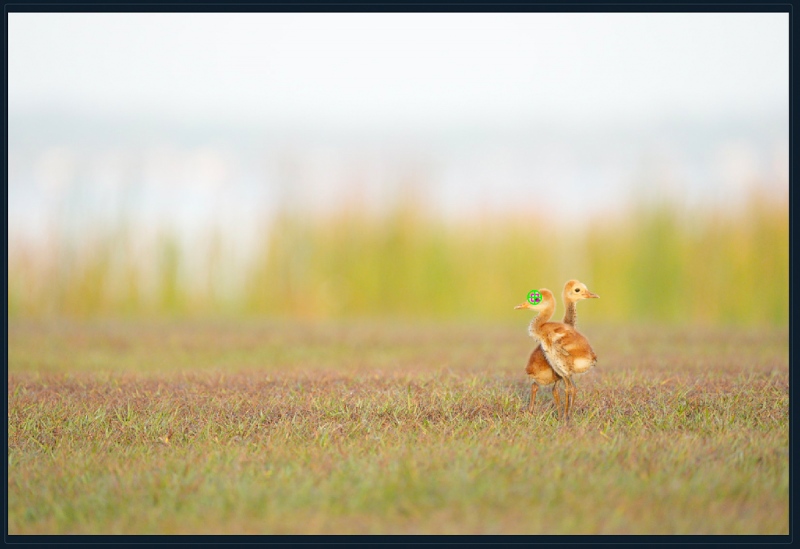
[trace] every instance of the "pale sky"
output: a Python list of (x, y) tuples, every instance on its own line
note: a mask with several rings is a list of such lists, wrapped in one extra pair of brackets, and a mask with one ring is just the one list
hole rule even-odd
[[(759, 180), (788, 193), (788, 15), (778, 13), (350, 14), (194, 14), (10, 13), (8, 18), (9, 230), (43, 234), (63, 209), (94, 230), (93, 222), (125, 207), (152, 227), (181, 222), (190, 236), (215, 223), (255, 235), (288, 188), (308, 210), (339, 207), (359, 184), (358, 196), (370, 204), (388, 204), (404, 193), (411, 176), (425, 182), (427, 204), (442, 216), (473, 216), (475, 211), (514, 212), (534, 203), (555, 216), (569, 210), (572, 221), (623, 211), (634, 188), (660, 185), (688, 205), (743, 200), (748, 185)], [(81, 203), (69, 210), (56, 207), (67, 194)]]
[(8, 13), (8, 86), (10, 115), (52, 108), (107, 115), (144, 115), (231, 122), (298, 123), (315, 126), (383, 128), (447, 126), (466, 123), (505, 125), (544, 119), (569, 123), (604, 124), (668, 116), (724, 116), (785, 109), (788, 118), (788, 13), (674, 13), (350, 14), (212, 13), (206, 14)]

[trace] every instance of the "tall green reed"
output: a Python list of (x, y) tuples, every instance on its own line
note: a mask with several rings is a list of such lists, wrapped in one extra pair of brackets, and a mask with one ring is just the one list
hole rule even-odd
[(247, 262), (232, 260), (222, 233), (214, 234), (204, 256), (199, 259), (170, 232), (164, 232), (148, 247), (139, 249), (132, 231), (125, 223), (78, 245), (55, 235), (48, 248), (35, 251), (14, 245), (9, 253), (8, 317), (65, 316), (130, 316), (289, 315), (312, 318), (337, 318), (382, 316), (443, 319), (516, 319), (512, 309), (533, 288), (548, 287), (558, 293), (565, 280), (578, 277), (602, 298), (581, 310), (583, 321), (788, 325), (788, 204), (754, 195), (742, 209), (688, 210), (669, 203), (636, 205), (626, 216), (597, 217), (582, 230), (567, 230), (533, 217), (483, 217), (469, 221), (446, 223), (427, 212), (421, 200), (405, 200), (383, 217), (355, 207), (315, 217), (288, 208), (277, 216)]

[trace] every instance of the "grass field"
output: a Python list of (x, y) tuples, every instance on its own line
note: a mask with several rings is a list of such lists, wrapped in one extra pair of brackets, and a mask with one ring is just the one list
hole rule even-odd
[(788, 534), (788, 332), (787, 328), (741, 329), (582, 326), (599, 356), (598, 367), (579, 380), (574, 417), (569, 424), (556, 419), (549, 391), (540, 392), (535, 413), (526, 412), (529, 389), (523, 370), (531, 345), (522, 314), (517, 324), (424, 324), (373, 322), (321, 323), (263, 321), (10, 321), (8, 357), (8, 525), (10, 534), (53, 533), (277, 533)]

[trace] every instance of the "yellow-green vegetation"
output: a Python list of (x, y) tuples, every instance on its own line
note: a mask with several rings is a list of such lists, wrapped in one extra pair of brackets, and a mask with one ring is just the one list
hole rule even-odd
[(558, 421), (548, 392), (540, 393), (535, 413), (526, 412), (529, 387), (522, 370), (532, 345), (523, 328), (529, 317), (519, 314), (519, 325), (228, 321), (176, 322), (10, 321), (8, 359), (8, 533), (453, 533), (788, 534), (788, 335), (786, 327), (747, 329), (582, 326), (600, 358), (597, 368), (580, 379), (572, 422)]
[(354, 208), (323, 217), (287, 210), (278, 217), (245, 262), (237, 259), (221, 234), (211, 239), (199, 259), (167, 233), (149, 249), (138, 249), (130, 229), (123, 225), (111, 232), (98, 231), (73, 243), (56, 235), (49, 250), (37, 253), (18, 245), (9, 256), (9, 317), (122, 315), (127, 316), (288, 315), (322, 319), (388, 315), (397, 318), (499, 320), (534, 287), (548, 287), (558, 293), (565, 280), (577, 277), (603, 298), (582, 311), (582, 318), (599, 321), (788, 326), (788, 204), (754, 195), (743, 209), (727, 211), (719, 207), (693, 211), (672, 205), (639, 205), (630, 214), (597, 218), (583, 228), (556, 225), (541, 217), (485, 218), (447, 224), (426, 214), (423, 205), (408, 200), (387, 216), (373, 216)]

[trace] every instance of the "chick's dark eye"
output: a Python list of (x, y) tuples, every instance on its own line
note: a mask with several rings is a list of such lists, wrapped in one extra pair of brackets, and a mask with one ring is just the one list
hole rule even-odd
[(581, 289), (577, 288), (575, 290), (576, 293), (580, 292), (580, 290)]

